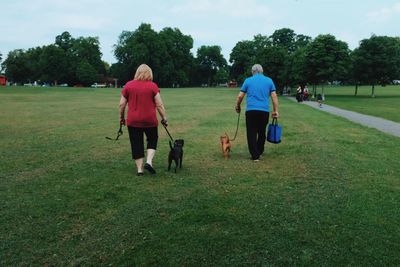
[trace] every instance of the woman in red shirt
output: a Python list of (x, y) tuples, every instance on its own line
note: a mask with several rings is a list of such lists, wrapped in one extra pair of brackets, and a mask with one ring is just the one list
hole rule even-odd
[[(156, 109), (162, 118), (161, 123), (166, 126), (168, 125), (164, 106), (160, 95), (160, 91), (156, 83), (152, 82), (153, 78), (153, 74), (151, 69), (147, 64), (143, 64), (138, 67), (133, 80), (129, 81), (123, 88), (119, 105), (120, 109), (120, 124), (124, 125), (126, 124), (128, 128), (132, 152), (132, 157), (135, 161), (137, 168), (137, 176), (143, 176), (143, 168), (153, 174), (157, 173), (151, 164), (157, 148), (158, 134), (158, 122), (156, 113)], [(144, 152), (144, 133), (147, 138), (147, 159), (143, 167)], [(128, 105), (127, 120), (125, 120), (125, 111), (126, 105)]]

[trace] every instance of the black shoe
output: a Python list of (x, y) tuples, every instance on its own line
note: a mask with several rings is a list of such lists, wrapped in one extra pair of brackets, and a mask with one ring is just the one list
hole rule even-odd
[(155, 169), (149, 164), (147, 162), (144, 166), (144, 170), (145, 169), (148, 171), (152, 174), (156, 174), (156, 173)]
[(143, 172), (139, 172), (138, 171), (137, 176), (143, 176), (145, 174)]

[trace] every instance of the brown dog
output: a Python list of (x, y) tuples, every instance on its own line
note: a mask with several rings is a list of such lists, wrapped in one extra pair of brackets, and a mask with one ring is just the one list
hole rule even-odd
[(230, 140), (227, 134), (225, 132), (225, 135), (220, 136), (221, 144), (221, 148), (223, 155), (224, 158), (227, 159), (228, 159), (231, 147), (231, 145)]

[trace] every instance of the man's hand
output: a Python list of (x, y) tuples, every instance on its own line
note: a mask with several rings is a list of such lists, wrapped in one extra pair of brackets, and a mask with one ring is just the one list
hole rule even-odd
[(239, 113), (241, 112), (241, 108), (238, 104), (235, 108), (235, 110), (238, 114)]
[(162, 118), (161, 123), (164, 127), (167, 127), (168, 126), (168, 122), (167, 119), (163, 119)]
[(279, 116), (279, 115), (278, 111), (274, 111), (273, 113), (272, 111), (272, 118), (278, 118)]
[(121, 125), (125, 126), (126, 124), (125, 118), (123, 117), (121, 117), (120, 120), (120, 127)]

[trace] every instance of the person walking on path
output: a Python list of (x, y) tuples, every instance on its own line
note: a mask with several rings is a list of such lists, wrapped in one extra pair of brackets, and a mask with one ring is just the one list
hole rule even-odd
[(321, 94), (318, 94), (317, 97), (317, 101), (319, 108), (322, 108), (322, 101), (323, 99)]
[(240, 114), (241, 108), (241, 104), (246, 94), (247, 94), (246, 113), (246, 125), (248, 149), (251, 155), (251, 159), (254, 161), (259, 161), (260, 156), (263, 155), (266, 137), (266, 127), (268, 123), (270, 110), (269, 105), (269, 98), (272, 98), (273, 107), (272, 118), (278, 118), (278, 100), (274, 83), (272, 79), (264, 75), (262, 66), (260, 64), (256, 64), (251, 68), (252, 76), (245, 80), (237, 97), (235, 111)]
[[(368, 127), (376, 129), (379, 131), (395, 136), (400, 137), (400, 123), (381, 118), (369, 115), (362, 114), (357, 112), (342, 109), (332, 106), (328, 105), (324, 103), (324, 105), (322, 109), (319, 108), (319, 105), (315, 105), (315, 102), (305, 102), (305, 104), (313, 108), (318, 109), (331, 114), (348, 119), (348, 120), (359, 124)], [(289, 100), (296, 101), (294, 97), (287, 97)]]
[(297, 88), (296, 93), (296, 98), (298, 102), (303, 102), (304, 92), (304, 87), (301, 85)]
[[(156, 113), (156, 109), (162, 118), (161, 122), (166, 128), (168, 124), (165, 109), (160, 95), (160, 91), (156, 83), (152, 82), (153, 78), (153, 74), (151, 69), (147, 64), (143, 64), (138, 67), (133, 80), (129, 81), (122, 89), (119, 107), (120, 111), (120, 125), (127, 125), (129, 134), (132, 156), (135, 162), (137, 169), (137, 175), (140, 176), (144, 175), (143, 168), (152, 174), (156, 173), (152, 163), (157, 148), (158, 136), (158, 122)], [(147, 138), (147, 157), (146, 162), (143, 167), (144, 153), (144, 134)], [(125, 109), (128, 104), (127, 120), (125, 120)]]

